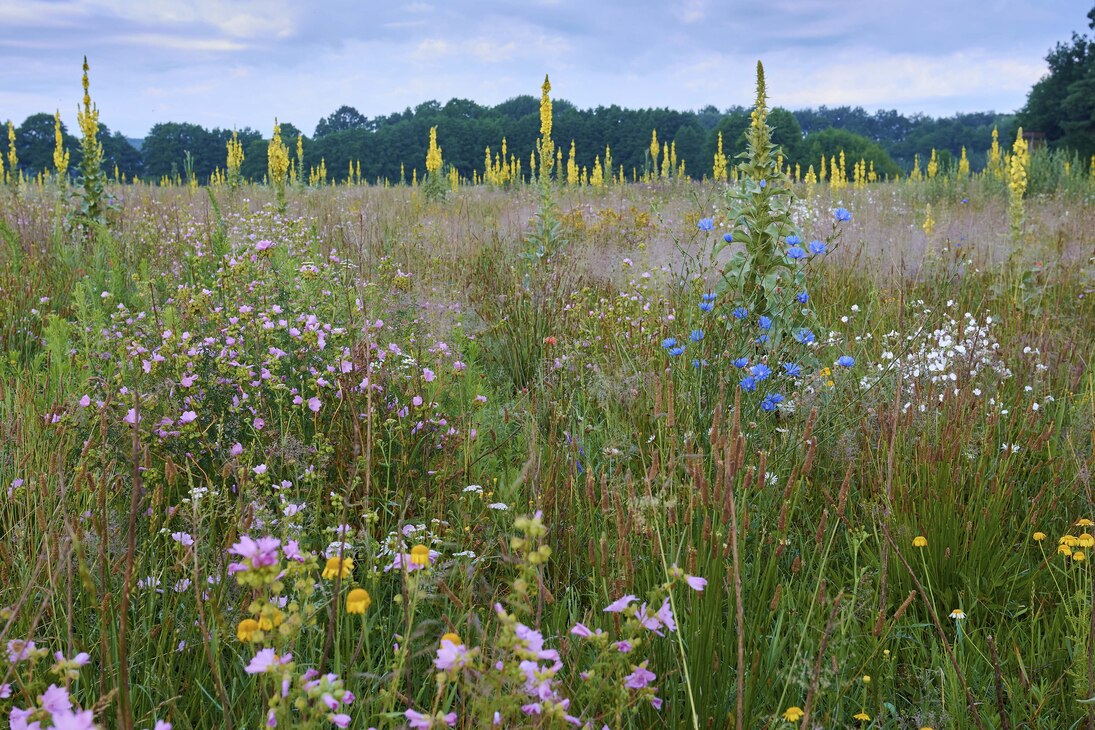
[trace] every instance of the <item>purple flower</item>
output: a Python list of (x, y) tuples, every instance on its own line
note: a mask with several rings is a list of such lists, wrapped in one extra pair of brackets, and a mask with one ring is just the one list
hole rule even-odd
[(43, 708), (52, 715), (64, 712), (72, 711), (72, 703), (67, 689), (51, 684), (39, 699)]
[(27, 659), (34, 650), (36, 646), (34, 641), (26, 641), (15, 639), (8, 642), (6, 647), (8, 660), (12, 664), (16, 664)]
[(287, 654), (282, 657), (278, 657), (273, 648), (267, 648), (259, 651), (244, 670), (249, 674), (258, 674), (265, 673), (273, 667), (288, 663), (292, 658), (292, 654)]
[(194, 422), (197, 418), (196, 412), (192, 410), (189, 410), (182, 413), (179, 419), (180, 424), (188, 424)]
[(243, 563), (233, 563), (229, 568), (231, 573), (276, 565), (278, 558), (278, 549), (280, 545), (280, 540), (273, 537), (261, 537), (257, 542), (245, 534), (241, 539), (230, 548), (228, 552), (239, 556), (246, 561), (250, 561), (250, 565)]
[[(95, 730), (93, 711), (89, 710), (73, 713), (69, 709), (57, 714), (54, 714), (52, 718), (54, 730)], [(35, 727), (36, 725), (28, 726), (29, 727)]]
[(90, 397), (85, 394), (79, 401), (79, 405), (85, 408), (89, 406), (91, 402)]
[(443, 639), (437, 651), (434, 664), (437, 669), (443, 671), (447, 671), (454, 668), (459, 669), (465, 665), (467, 660), (467, 648), (462, 644), (456, 644), (448, 639)]
[(629, 594), (622, 597), (613, 602), (602, 611), (607, 612), (614, 612), (618, 613), (623, 611), (630, 606), (630, 604), (637, 600), (637, 597)]
[(633, 689), (643, 689), (656, 679), (656, 674), (647, 669), (647, 662), (645, 661), (636, 667), (633, 672), (624, 678), (626, 687)]
[(347, 728), (349, 725), (352, 719), (348, 714), (342, 713), (330, 715), (328, 719), (336, 726), (340, 728)]
[(587, 638), (593, 635), (592, 631), (582, 623), (578, 623), (569, 631), (573, 635), (578, 636), (583, 638)]
[(694, 591), (702, 592), (707, 584), (707, 580), (705, 578), (696, 576), (685, 575), (685, 581)]
[(617, 650), (621, 653), (629, 653), (633, 650), (633, 645), (629, 642), (625, 640), (616, 643), (615, 646)]
[(36, 721), (32, 723), (27, 722), (28, 718), (37, 710), (34, 708), (24, 710), (17, 707), (12, 707), (9, 716), (9, 723), (11, 730), (40, 730), (40, 724)]

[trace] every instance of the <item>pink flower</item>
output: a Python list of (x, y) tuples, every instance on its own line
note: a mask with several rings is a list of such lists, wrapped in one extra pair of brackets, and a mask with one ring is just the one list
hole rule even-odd
[(85, 394), (79, 401), (79, 405), (84, 408), (88, 407), (90, 405), (91, 401), (89, 396)]
[(348, 714), (342, 713), (330, 715), (328, 719), (335, 725), (340, 728), (347, 728), (349, 725), (352, 719)]
[(417, 712), (412, 709), (407, 709), (404, 714), (408, 721), (409, 728), (423, 729), (427, 730), (432, 727), (433, 722), (431, 717), (422, 713)]
[(192, 410), (188, 410), (183, 412), (178, 420), (182, 424), (188, 424), (194, 422), (197, 418), (196, 412)]
[(136, 409), (130, 408), (127, 413), (123, 420), (126, 423), (134, 425), (139, 421), (136, 411)]
[(631, 643), (625, 640), (616, 643), (616, 649), (621, 653), (629, 653), (632, 651), (633, 647)]
[(227, 552), (239, 556), (250, 563), (234, 563), (229, 566), (230, 573), (271, 566), (277, 563), (280, 540), (273, 537), (261, 537), (257, 542), (245, 534)]
[(72, 703), (67, 689), (51, 684), (39, 699), (43, 708), (52, 715), (63, 712), (70, 711), (72, 707)]
[(171, 533), (171, 538), (177, 542), (184, 546), (192, 546), (194, 543), (193, 537), (188, 533), (179, 531)]
[(94, 719), (93, 712), (89, 710), (76, 713), (75, 714), (68, 710), (53, 715), (53, 724), (52, 726), (54, 730), (95, 730)]
[(11, 664), (16, 664), (27, 659), (31, 652), (35, 650), (36, 646), (34, 641), (26, 641), (15, 639), (8, 642), (6, 647), (7, 651), (7, 656)]
[(27, 720), (36, 710), (35, 708), (24, 710), (17, 707), (12, 707), (9, 716), (9, 722), (11, 730), (40, 730), (40, 723), (37, 721), (28, 724)]
[(237, 457), (242, 454), (243, 450), (242, 444), (237, 442), (231, 446), (230, 451), (230, 456)]
[(635, 667), (633, 672), (624, 678), (625, 687), (633, 689), (640, 689), (644, 688), (656, 679), (656, 675), (647, 669), (647, 662), (643, 661), (639, 666)]
[(632, 602), (636, 601), (637, 597), (629, 594), (618, 599), (605, 608), (603, 612), (621, 612), (628, 608)]
[(11, 687), (10, 683), (0, 684), (0, 699), (7, 699), (11, 697)]
[(172, 726), (169, 722), (158, 720), (157, 721), (153, 730), (172, 730)]
[(267, 467), (264, 463), (253, 467), (252, 471), (257, 475), (261, 475), (267, 473)]
[(656, 616), (666, 627), (671, 632), (676, 630), (676, 626), (669, 598), (665, 598), (661, 607), (657, 612)]
[(703, 577), (685, 575), (685, 580), (690, 587), (695, 591), (702, 592), (707, 584), (707, 580)]
[(447, 671), (454, 668), (459, 669), (463, 667), (467, 661), (467, 648), (462, 644), (456, 644), (448, 639), (443, 639), (437, 652), (434, 664), (437, 669), (443, 671)]
[(582, 623), (578, 623), (569, 631), (573, 635), (578, 636), (583, 638), (587, 638), (593, 635), (592, 631)]
[(278, 657), (273, 648), (266, 648), (258, 652), (244, 670), (249, 674), (259, 674), (268, 672), (271, 668), (288, 663), (292, 658), (292, 654), (287, 654), (282, 657)]
[(316, 396), (314, 396), (309, 399), (307, 403), (310, 410), (314, 413), (318, 413), (322, 406), (322, 401)]

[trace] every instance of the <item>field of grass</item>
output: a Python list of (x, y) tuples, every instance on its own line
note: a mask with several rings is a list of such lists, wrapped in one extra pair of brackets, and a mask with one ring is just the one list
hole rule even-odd
[(867, 185), (859, 190), (800, 185), (775, 237), (826, 242), (827, 252), (784, 262), (802, 288), (767, 324), (719, 280), (742, 261), (722, 239), (757, 222), (741, 210), (766, 194), (754, 184), (671, 182), (588, 188), (466, 186), (437, 200), (419, 188), (355, 186), (289, 189), (283, 213), (270, 189), (116, 187), (103, 225), (74, 227), (70, 194), (54, 186), (0, 191), (0, 487), (0, 714), (14, 727), (224, 728), (437, 727), (1095, 728), (1093, 425), (1095, 417), (1095, 189), (1088, 180), (1027, 197), (1020, 228), (1011, 226), (1006, 185), (988, 176)]

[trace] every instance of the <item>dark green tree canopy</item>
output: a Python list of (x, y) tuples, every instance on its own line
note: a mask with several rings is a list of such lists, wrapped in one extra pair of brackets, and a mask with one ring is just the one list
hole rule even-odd
[[(1073, 149), (1085, 158), (1095, 154), (1095, 39), (1074, 32), (1070, 43), (1059, 43), (1046, 57), (1049, 67), (1049, 73), (1035, 84), (1028, 96), (1026, 104), (1019, 114), (1018, 121), (1026, 131), (1045, 132), (1047, 142), (1052, 146)], [(1089, 28), (1095, 29), (1095, 8), (1088, 12)]]

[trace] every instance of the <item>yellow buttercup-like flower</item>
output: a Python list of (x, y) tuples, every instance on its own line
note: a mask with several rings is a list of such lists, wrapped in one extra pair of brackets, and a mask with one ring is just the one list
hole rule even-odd
[(782, 715), (785, 720), (792, 723), (799, 721), (804, 716), (804, 712), (799, 706), (793, 706), (786, 709)]
[(871, 719), (870, 715), (864, 711), (861, 711), (852, 717), (854, 719), (861, 722), (869, 722)]
[(328, 559), (321, 576), (326, 579), (332, 580), (338, 577), (343, 579), (348, 577), (351, 573), (353, 569), (353, 558), (345, 557), (340, 558), (336, 556)]
[(1040, 542), (1046, 538), (1046, 534), (1042, 532), (1036, 532), (1032, 535), (1034, 540)]
[(1057, 553), (1065, 555), (1071, 558), (1072, 551), (1070, 546), (1062, 543), (1058, 546)]
[(922, 548), (927, 547), (928, 543), (927, 539), (924, 535), (919, 535), (914, 538), (912, 543), (914, 547)]
[(1074, 562), (1082, 562), (1086, 560), (1086, 554), (1082, 551), (1076, 551), (1072, 553), (1071, 557)]
[(1079, 527), (1084, 527), (1095, 526), (1095, 522), (1089, 519), (1085, 518), (1079, 518), (1074, 524), (1074, 526)]
[(1064, 545), (1071, 547), (1078, 545), (1078, 539), (1071, 535), (1065, 535), (1059, 539), (1059, 544)]
[(419, 544), (412, 547), (410, 553), (410, 561), (412, 565), (421, 567), (429, 564), (429, 549), (424, 545)]
[(1095, 538), (1090, 534), (1085, 532), (1077, 538), (1077, 545), (1081, 547), (1088, 548), (1095, 546)]
[(347, 613), (356, 614), (363, 614), (370, 606), (372, 602), (370, 594), (364, 588), (355, 588), (348, 593), (346, 601), (346, 609)]
[(242, 620), (239, 624), (237, 630), (237, 636), (238, 640), (245, 643), (252, 641), (254, 633), (260, 629), (259, 624), (255, 619), (248, 618)]
[(450, 632), (448, 632), (441, 637), (440, 642), (442, 643), (446, 641), (446, 640), (457, 646), (462, 645), (463, 642), (457, 634)]

